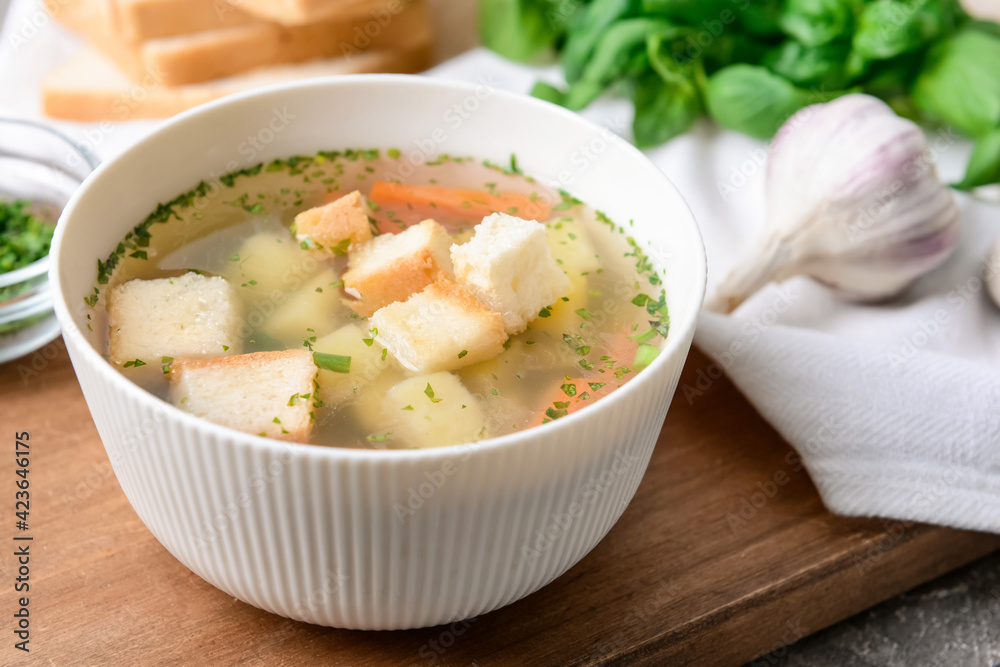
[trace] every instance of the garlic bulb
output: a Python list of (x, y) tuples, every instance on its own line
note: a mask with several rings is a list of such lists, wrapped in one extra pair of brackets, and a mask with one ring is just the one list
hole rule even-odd
[(998, 238), (992, 247), (991, 251), (986, 264), (986, 268), (984, 274), (984, 280), (989, 295), (994, 304), (1000, 307), (1000, 238)]
[(857, 300), (878, 300), (895, 295), (923, 274), (942, 263), (952, 253), (958, 241), (959, 213), (953, 194), (939, 179), (923, 132), (915, 123), (897, 116), (887, 104), (871, 96), (856, 94), (802, 109), (784, 124), (773, 140), (766, 176), (767, 214), (766, 233), (746, 259), (736, 267), (705, 306), (715, 312), (730, 312), (769, 281), (779, 282), (796, 275), (808, 275)]

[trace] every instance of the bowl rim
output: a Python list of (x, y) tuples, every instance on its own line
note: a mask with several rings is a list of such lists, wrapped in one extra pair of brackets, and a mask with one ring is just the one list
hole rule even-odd
[[(114, 368), (86, 338), (71, 316), (61, 285), (60, 257), (63, 251), (63, 237), (79, 201), (112, 164), (142, 151), (157, 136), (189, 123), (195, 123), (200, 116), (225, 107), (235, 107), (255, 98), (286, 91), (361, 85), (404, 87), (435, 87), (453, 92), (475, 92), (476, 85), (420, 75), (398, 74), (348, 74), (274, 84), (227, 96), (185, 111), (161, 123), (151, 132), (114, 157), (100, 164), (85, 180), (64, 207), (53, 239), (50, 255), (56, 258), (50, 271), (56, 313), (65, 336), (80, 339), (82, 360), (116, 390), (129, 393), (151, 410), (163, 410), (167, 416), (163, 421), (177, 420), (189, 427), (206, 432), (218, 441), (268, 452), (323, 457), (332, 461), (382, 460), (405, 462), (430, 462), (451, 458), (462, 449), (474, 453), (513, 446), (520, 442), (541, 437), (553, 437), (583, 419), (593, 419), (599, 410), (612, 409), (651, 381), (652, 376), (665, 369), (669, 357), (686, 353), (697, 323), (700, 308), (693, 308), (681, 318), (671, 318), (671, 334), (654, 361), (619, 389), (592, 405), (552, 422), (479, 441), (428, 448), (385, 449), (327, 446), (278, 440), (231, 429), (185, 412), (137, 385)], [(686, 225), (693, 244), (684, 251), (696, 253), (697, 275), (691, 289), (699, 305), (704, 298), (707, 279), (707, 256), (702, 235), (690, 207), (671, 180), (640, 149), (612, 132), (608, 141), (617, 145), (630, 156), (654, 170), (666, 189), (676, 193), (686, 215), (678, 215), (680, 224)], [(595, 123), (563, 107), (526, 95), (498, 89), (490, 95), (506, 104), (524, 105), (563, 117), (565, 122), (581, 126), (591, 132), (601, 130)]]
[(44, 274), (49, 270), (50, 258), (52, 251), (51, 245), (49, 253), (31, 263), (8, 272), (0, 273), (0, 288), (12, 286), (38, 277)]

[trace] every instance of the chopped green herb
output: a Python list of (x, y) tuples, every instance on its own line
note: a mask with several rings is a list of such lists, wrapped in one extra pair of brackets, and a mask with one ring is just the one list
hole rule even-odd
[(543, 307), (539, 312), (537, 317), (546, 318), (551, 316), (551, 307)]
[(237, 254), (233, 254), (235, 255), (230, 256), (229, 261), (234, 262), (239, 262), (241, 257)]
[(606, 383), (598, 382), (592, 382), (587, 384), (593, 392), (597, 392), (606, 385)]
[(367, 440), (374, 442), (387, 442), (391, 440), (392, 432), (386, 432), (385, 434), (377, 435), (370, 435), (366, 436)]
[(459, 352), (457, 356), (460, 359), (464, 357), (468, 354), (468, 350), (463, 350)]
[(400, 409), (410, 411), (414, 410), (413, 406), (411, 405), (407, 405)]
[(568, 383), (561, 385), (561, 389), (567, 396), (571, 397), (577, 395), (577, 388), (575, 384)]
[(574, 311), (579, 315), (585, 320), (589, 320), (593, 319), (593, 315), (585, 308), (581, 308)]
[(313, 352), (313, 357), (315, 365), (322, 369), (340, 373), (350, 373), (351, 357), (347, 356), (317, 352)]
[(351, 242), (350, 238), (346, 238), (337, 243), (335, 246), (331, 246), (330, 249), (335, 255), (341, 257), (346, 256)]
[(126, 368), (133, 367), (140, 367), (148, 364), (140, 359), (134, 359), (136, 360), (127, 361), (122, 365)]
[(433, 389), (430, 383), (428, 383), (424, 391), (433, 404), (441, 401), (444, 399), (435, 398), (435, 394)]
[(654, 346), (647, 344), (640, 344), (637, 349), (634, 360), (633, 365), (636, 370), (641, 370), (649, 365), (658, 356), (660, 349)]
[(52, 236), (56, 227), (25, 210), (30, 206), (30, 202), (23, 200), (11, 202), (0, 201), (0, 273), (5, 273), (30, 264), (46, 256), (49, 252)]
[(276, 416), (275, 416), (272, 421), (272, 422), (277, 424), (281, 424), (281, 420)]
[(646, 343), (654, 338), (659, 333), (655, 328), (651, 328), (646, 331), (640, 334), (636, 334), (629, 337), (641, 344)]

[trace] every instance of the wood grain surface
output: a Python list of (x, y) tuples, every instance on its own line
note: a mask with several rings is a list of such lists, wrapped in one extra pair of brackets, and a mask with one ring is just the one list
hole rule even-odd
[[(811, 482), (788, 447), (723, 377), (690, 404), (679, 390), (644, 480), (623, 517), (591, 554), (555, 582), (520, 602), (473, 620), (442, 627), (396, 632), (343, 631), (288, 621), (235, 600), (192, 574), (155, 541), (133, 512), (114, 477), (60, 340), (36, 353), (0, 367), (0, 411), (9, 453), (14, 453), (14, 431), (31, 431), (31, 507), (29, 531), (14, 530), (14, 456), (5, 456), (0, 471), (8, 513), (2, 569), (1, 664), (76, 665), (454, 665), (671, 664), (738, 665), (772, 650), (777, 654), (799, 638), (1000, 547), (1000, 537), (890, 521), (840, 518), (825, 512)], [(14, 534), (31, 535), (30, 655), (13, 649)], [(693, 384), (710, 363), (696, 350), (689, 360), (680, 385)]]

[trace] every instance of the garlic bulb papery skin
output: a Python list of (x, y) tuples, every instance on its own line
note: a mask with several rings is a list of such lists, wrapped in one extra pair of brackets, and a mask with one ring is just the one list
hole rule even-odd
[(1000, 237), (994, 243), (987, 261), (987, 267), (985, 272), (984, 281), (986, 285), (988, 294), (995, 305), (1000, 308)]
[(751, 253), (732, 271), (705, 306), (710, 311), (728, 313), (769, 282), (779, 282), (796, 275), (808, 275), (853, 299), (871, 301), (889, 298), (944, 261), (956, 249), (959, 233), (959, 210), (951, 190), (940, 180), (923, 132), (915, 123), (897, 116), (887, 104), (871, 96), (856, 94), (802, 109), (784, 124), (773, 140), (766, 175), (767, 214), (765, 232)]

